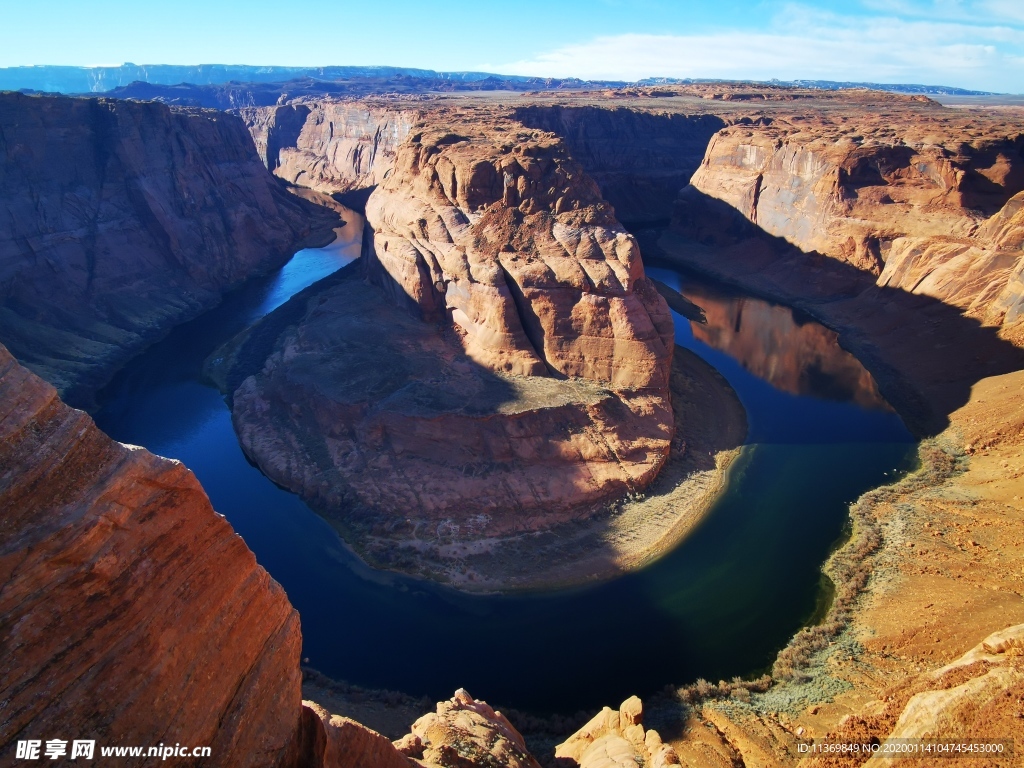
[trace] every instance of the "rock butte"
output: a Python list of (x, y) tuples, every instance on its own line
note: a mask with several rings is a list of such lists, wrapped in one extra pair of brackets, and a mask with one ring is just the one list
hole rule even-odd
[[(660, 257), (719, 275), (794, 304), (825, 320), (871, 369), (888, 399), (917, 414), (916, 427), (937, 436), (922, 443), (922, 470), (896, 485), (870, 492), (854, 508), (855, 536), (828, 564), (841, 597), (826, 623), (833, 641), (816, 645), (816, 630), (801, 632), (780, 659), (773, 688), (752, 694), (730, 684), (697, 686), (686, 712), (671, 702), (649, 702), (643, 719), (674, 718), (676, 736), (658, 723), (663, 744), (639, 723), (637, 701), (603, 712), (560, 747), (573, 762), (596, 766), (678, 761), (693, 766), (791, 765), (797, 737), (1022, 735), (1021, 586), (1022, 410), (1019, 219), (1020, 123), (1013, 113), (961, 114), (924, 101), (867, 93), (833, 94), (715, 85), (530, 97), (466, 97), (478, 108), (501, 114), (528, 107), (537, 122), (608, 127), (565, 131), (568, 148), (618, 208), (631, 189), (653, 190), (656, 178), (702, 166), (675, 211)], [(0, 752), (6, 756), (20, 734), (44, 733), (51, 722), (74, 723), (145, 744), (171, 740), (179, 726), (192, 743), (203, 737), (229, 765), (359, 765), (533, 765), (520, 735), (494, 711), (460, 691), (397, 743), (300, 699), (298, 622), (287, 601), (182, 466), (109, 441), (84, 415), (61, 404), (55, 390), (2, 353), (0, 357), (0, 496), (3, 500), (0, 609), (3, 676)], [(615, 131), (617, 110), (632, 125), (672, 116), (664, 141), (694, 144), (689, 125), (710, 116), (723, 124), (703, 161), (690, 153), (630, 180), (625, 159), (643, 136)], [(99, 380), (48, 349), (49, 319), (32, 318), (40, 333), (38, 368), (60, 383)], [(410, 247), (430, 244), (406, 218), (381, 233)], [(389, 166), (361, 172), (380, 183), (402, 155), (396, 145), (373, 156)], [(3, 296), (15, 295), (8, 265), (29, 261), (23, 248), (4, 258)], [(295, 144), (286, 130), (264, 144), (268, 160)], [(95, 109), (105, 102), (38, 99), (56, 109)], [(103, 108), (173, 116), (160, 106), (118, 104)], [(69, 628), (63, 617), (84, 604), (90, 625)], [(408, 112), (406, 105), (371, 98), (364, 109)], [(21, 218), (0, 231), (1, 244), (25, 228)], [(290, 229), (280, 248), (294, 248), (301, 230)], [(111, 345), (127, 355), (135, 342), (117, 337)], [(601, 121), (582, 119), (587, 110), (603, 110)], [(5, 109), (28, 98), (4, 95)], [(253, 170), (253, 184), (276, 188)], [(95, 368), (108, 376), (114, 355)], [(373, 144), (369, 129), (355, 143)], [(34, 226), (36, 212), (18, 211)]]
[(367, 238), (362, 268), (369, 284), (351, 278), (305, 298), (306, 312), (293, 331), (282, 336), (265, 362), (260, 356), (220, 377), (242, 381), (233, 392), (233, 419), (244, 449), (269, 475), (335, 514), (358, 520), (368, 513), (344, 509), (354, 503), (377, 514), (383, 525), (411, 528), (412, 539), (435, 538), (441, 528), (470, 529), (480, 538), (537, 530), (581, 516), (587, 506), (648, 487), (667, 460), (675, 426), (668, 394), (674, 331), (667, 304), (644, 274), (637, 243), (618, 223), (599, 191), (555, 136), (475, 114), (448, 116), (443, 129), (420, 125), (398, 149), (391, 170), (366, 201)]

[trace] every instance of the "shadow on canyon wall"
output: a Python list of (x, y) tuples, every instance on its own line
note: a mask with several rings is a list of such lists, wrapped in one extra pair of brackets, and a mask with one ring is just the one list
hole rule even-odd
[(784, 239), (770, 235), (740, 215), (732, 206), (687, 186), (675, 201), (672, 227), (659, 233), (648, 231), (639, 235), (647, 264), (661, 263), (703, 272), (754, 293), (798, 307), (838, 332), (841, 344), (856, 354), (874, 375), (885, 398), (897, 409), (914, 433), (924, 436), (937, 434), (949, 425), (948, 415), (968, 401), (971, 387), (980, 379), (1024, 368), (1024, 351), (1000, 336), (1000, 328), (986, 325), (937, 299), (875, 284), (872, 274), (819, 253), (801, 251)]
[(626, 225), (668, 223), (672, 213), (672, 202), (680, 189), (686, 186), (699, 165), (714, 134), (727, 125), (724, 119), (715, 115), (655, 114), (621, 107), (614, 109), (586, 106), (525, 106), (514, 109), (513, 116), (527, 127), (553, 132), (564, 140), (572, 155), (598, 184), (605, 199), (614, 206), (618, 220)]

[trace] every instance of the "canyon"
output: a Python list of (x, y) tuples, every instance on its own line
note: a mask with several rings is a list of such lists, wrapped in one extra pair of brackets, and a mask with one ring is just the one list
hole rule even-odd
[[(293, 299), (218, 352), (210, 373), (229, 394), (241, 442), (269, 476), (316, 499), (345, 488), (346, 501), (387, 504), (441, 523), (451, 502), (478, 516), (527, 498), (484, 533), (509, 533), (535, 515), (542, 524), (655, 482), (672, 467), (675, 439), (716, 427), (676, 378), (703, 374), (673, 343), (671, 316), (643, 264), (683, 265), (797, 307), (836, 335), (807, 331), (798, 352), (830, 369), (869, 405), (892, 404), (921, 439), (919, 469), (851, 505), (852, 532), (824, 566), (836, 592), (823, 620), (798, 632), (773, 665), (773, 684), (703, 682), (599, 714), (553, 753), (578, 765), (790, 765), (800, 739), (923, 735), (1021, 737), (1021, 639), (1021, 439), (1024, 139), (1014, 113), (964, 114), (918, 98), (860, 92), (826, 94), (715, 85), (687, 88), (621, 88), (567, 95), (432, 95), (417, 101), (312, 102), (243, 110), (239, 117), (125, 102), (2, 95), (8, 220), (0, 231), (4, 319), (0, 341), (45, 381), (0, 352), (0, 496), (3, 500), (3, 716), (0, 749), (68, 722), (122, 743), (187, 740), (213, 745), (218, 765), (537, 766), (526, 739), (503, 715), (462, 691), (391, 740), (302, 698), (298, 614), (183, 466), (111, 440), (57, 394), (85, 404), (118, 363), (249, 276), (267, 271), (301, 245), (326, 241), (338, 215), (310, 201), (362, 191), (367, 223), (363, 260)], [(93, 146), (118, 148), (109, 157), (75, 148), (67, 177), (28, 182), (25, 169), (64, 146), (52, 131), (7, 128), (79, 111)], [(713, 347), (750, 350), (750, 336), (792, 320), (742, 315), (699, 330)], [(161, 155), (149, 140), (144, 154), (170, 175), (141, 163), (138, 139), (150, 122), (196, 144)], [(750, 352), (744, 358), (783, 390), (808, 389)], [(475, 439), (463, 455), (437, 460), (452, 424)], [(844, 357), (819, 351), (837, 340), (871, 371), (870, 381)], [(491, 500), (483, 491), (525, 476), (530, 486)], [(720, 385), (705, 384), (714, 413), (733, 408)], [(686, 296), (708, 316), (723, 311), (712, 294)], [(555, 449), (538, 438), (570, 423)], [(519, 453), (500, 454), (513, 434), (522, 441)], [(736, 437), (712, 448), (725, 458)], [(68, 629), (69, 613), (90, 622)]]
[[(301, 700), (299, 617), (278, 584), (261, 567), (225, 519), (215, 513), (197, 480), (182, 464), (115, 442), (98, 430), (87, 415), (62, 404), (55, 389), (19, 364), (0, 346), (0, 484), (5, 511), (0, 566), (4, 583), (2, 595), (4, 709), (0, 755), (14, 760), (15, 739), (88, 736), (102, 744), (184, 744), (209, 746), (214, 763), (225, 766), (448, 766), (452, 755), (472, 745), (475, 763), (535, 768), (519, 733), (501, 714), (462, 691), (416, 723), (400, 747), (365, 727)], [(203, 764), (189, 759), (174, 764)]]
[[(549, 569), (503, 554), (525, 536), (588, 519), (601, 504), (647, 489), (668, 460), (676, 428), (688, 437), (707, 419), (720, 419), (722, 441), (738, 446), (744, 430), (740, 405), (722, 397), (723, 413), (691, 407), (685, 424), (669, 403), (674, 329), (665, 301), (644, 274), (636, 242), (619, 224), (596, 186), (557, 137), (475, 109), (404, 115), (382, 109), (366, 113), (351, 105), (314, 105), (297, 112), (248, 110), (245, 116), (274, 173), (325, 193), (374, 186), (365, 204), (367, 232), (359, 282), (355, 273), (327, 289), (302, 295), (303, 308), (281, 308), (280, 315), (303, 315), (278, 333), (269, 355), (244, 340), (235, 340), (212, 377), (225, 383), (241, 445), (270, 478), (306, 497), (370, 563), (479, 589), (536, 586), (556, 579)], [(677, 481), (658, 491), (672, 495), (676, 521), (629, 504), (619, 523), (646, 540), (620, 553), (591, 555), (590, 534), (573, 531), (579, 569), (592, 581), (644, 562), (692, 525), (714, 494)], [(686, 356), (676, 375), (715, 380), (693, 356)], [(245, 335), (267, 347), (274, 315)], [(558, 562), (559, 583), (578, 581)], [(714, 484), (718, 486), (730, 455), (723, 454)]]

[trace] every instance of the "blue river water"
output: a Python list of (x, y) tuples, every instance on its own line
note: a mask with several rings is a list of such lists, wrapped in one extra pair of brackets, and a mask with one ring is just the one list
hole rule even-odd
[(96, 423), (115, 438), (182, 461), (197, 474), (217, 510), (225, 515), (301, 613), (305, 655), (312, 666), (337, 679), (442, 699), (460, 686), (496, 704), (541, 712), (589, 710), (701, 677), (713, 680), (763, 671), (793, 632), (813, 615), (821, 593), (820, 567), (842, 532), (851, 500), (911, 467), (916, 446), (898, 416), (881, 401), (868, 374), (822, 328), (788, 310), (665, 269), (647, 270), (707, 310), (707, 326), (675, 316), (677, 343), (697, 353), (726, 377), (748, 410), (748, 443), (731, 469), (727, 487), (696, 531), (669, 554), (642, 570), (596, 586), (538, 594), (476, 596), (366, 568), (346, 550), (333, 529), (296, 496), (274, 485), (248, 462), (237, 443), (223, 396), (200, 379), (203, 360), (221, 343), (304, 288), (359, 256), (359, 221), (352, 222), (329, 248), (301, 251), (277, 273), (243, 287), (210, 312), (180, 327), (127, 365), (101, 395)]

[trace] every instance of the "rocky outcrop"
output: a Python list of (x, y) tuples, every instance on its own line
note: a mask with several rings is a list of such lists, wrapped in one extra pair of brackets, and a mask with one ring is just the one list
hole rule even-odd
[(89, 416), (63, 405), (53, 387), (23, 368), (0, 346), (0, 574), (0, 697), (5, 703), (0, 720), (0, 753), (13, 761), (16, 739), (89, 738), (107, 746), (179, 744), (210, 746), (217, 766), (286, 766), (296, 760), (301, 696), (299, 619), (280, 586), (269, 577), (225, 519), (215, 513), (194, 475), (179, 463), (112, 441), (96, 428)]
[(709, 227), (709, 201), (727, 204), (762, 231), (809, 253), (820, 253), (849, 264), (876, 277), (878, 284), (936, 298), (996, 325), (1019, 317), (1021, 310), (1020, 197), (1016, 196), (1024, 187), (1024, 137), (1019, 127), (992, 120), (973, 123), (947, 116), (906, 114), (884, 118), (861, 114), (761, 120), (759, 125), (734, 125), (719, 132), (708, 146), (706, 158), (676, 205), (676, 231), (721, 241), (729, 226), (719, 219)]
[[(958, 742), (974, 739), (1003, 742), (1004, 749), (1014, 750), (1013, 737), (1019, 734), (1020, 704), (1024, 692), (1024, 625), (1015, 625), (992, 634), (957, 660), (931, 671), (916, 675), (884, 691), (882, 698), (869, 703), (861, 713), (844, 718), (836, 729), (822, 736), (825, 741), (849, 743), (906, 739)], [(879, 756), (866, 760), (858, 760), (853, 763), (874, 768), (884, 765), (919, 765), (922, 757), (906, 755)], [(809, 765), (824, 767), (852, 764), (832, 756), (809, 760)], [(988, 754), (983, 757), (991, 764), (1001, 764), (1007, 757)]]
[(261, 164), (243, 124), (237, 117), (213, 112), (172, 110), (160, 104), (8, 94), (0, 94), (0, 340), (31, 369), (55, 384), (72, 402), (82, 402), (123, 362), (159, 334), (217, 301), (226, 290), (280, 265), (304, 242), (328, 242), (337, 223), (335, 215), (293, 196)]
[(385, 737), (349, 718), (331, 714), (314, 702), (304, 700), (302, 711), (302, 731), (305, 759), (304, 768), (414, 768), (420, 764), (410, 759)]
[(485, 702), (477, 700), (460, 688), (451, 699), (437, 704), (436, 711), (419, 718), (404, 737), (394, 742), (351, 719), (330, 714), (314, 702), (304, 701), (302, 731), (307, 762), (303, 766), (317, 768), (541, 768), (527, 749), (523, 737), (501, 713), (494, 710)]
[(673, 747), (664, 743), (656, 730), (643, 728), (643, 705), (638, 697), (632, 696), (621, 704), (618, 712), (606, 707), (571, 737), (556, 747), (555, 756), (583, 768), (633, 768), (638, 765), (659, 768), (681, 764)]
[(417, 132), (399, 149), (392, 173), (376, 188), (366, 205), (368, 228), (363, 265), (369, 286), (353, 271), (325, 283), (268, 318), (221, 358), (232, 370), (219, 376), (233, 392), (233, 419), (243, 447), (270, 477), (302, 494), (358, 540), (403, 538), (414, 550), (454, 536), (485, 540), (541, 529), (587, 514), (595, 505), (650, 485), (668, 457), (675, 424), (668, 396), (674, 326), (666, 305), (644, 273), (636, 242), (617, 223), (597, 189), (554, 136), (525, 131), (518, 123), (472, 114)]
[(463, 689), (459, 689), (450, 700), (438, 703), (435, 712), (425, 715), (413, 724), (409, 735), (395, 743), (408, 755), (422, 759), (426, 765), (451, 766), (501, 766), (505, 768), (539, 768), (538, 763), (528, 751), (524, 739), (501, 712), (496, 711), (483, 701), (476, 700)]
[(416, 110), (402, 110), (386, 105), (378, 107), (357, 102), (338, 102), (324, 101), (265, 107), (244, 108), (238, 111), (252, 135), (260, 155), (270, 170), (287, 181), (326, 193), (345, 192), (374, 186), (380, 182), (392, 167), (398, 147), (408, 135), (418, 118)]

